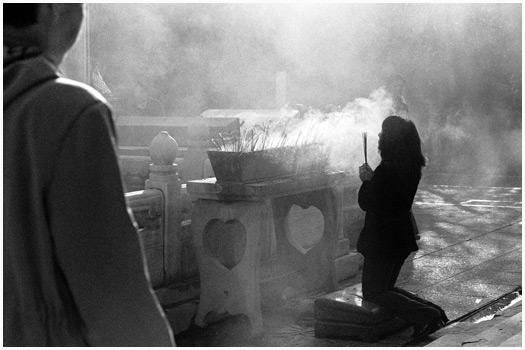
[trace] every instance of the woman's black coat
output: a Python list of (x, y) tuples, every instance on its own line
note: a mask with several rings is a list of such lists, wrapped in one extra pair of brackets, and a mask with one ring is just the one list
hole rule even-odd
[(414, 229), (411, 218), (411, 207), (419, 182), (419, 178), (410, 180), (400, 178), (388, 164), (381, 163), (375, 170), (371, 180), (364, 181), (359, 189), (358, 202), (362, 210), (366, 211), (365, 222), (357, 243), (357, 250), (367, 258), (374, 259), (393, 259), (405, 256), (418, 249), (414, 233)]

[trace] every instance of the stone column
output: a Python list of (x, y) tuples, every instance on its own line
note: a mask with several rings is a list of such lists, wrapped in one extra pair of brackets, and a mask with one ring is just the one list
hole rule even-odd
[(171, 137), (167, 131), (161, 131), (152, 141), (149, 148), (151, 158), (153, 162), (150, 166), (150, 173), (149, 178), (145, 183), (145, 189), (158, 189), (162, 191), (164, 197), (163, 220), (164, 244), (164, 268), (165, 282), (170, 283), (179, 280), (182, 275), (181, 256), (181, 210), (180, 203), (181, 183), (177, 174), (177, 166), (174, 162), (178, 149), (178, 145), (174, 138)]
[(207, 150), (214, 145), (210, 141), (210, 130), (206, 123), (200, 117), (196, 117), (188, 127), (188, 139), (187, 144), (188, 148), (184, 158), (179, 165), (179, 174), (184, 182), (192, 180), (199, 180), (210, 176), (209, 171), (206, 168), (206, 162), (208, 161)]

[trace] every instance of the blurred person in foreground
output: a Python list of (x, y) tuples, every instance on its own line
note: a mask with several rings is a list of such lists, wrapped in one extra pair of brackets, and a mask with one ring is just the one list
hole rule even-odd
[(444, 312), (440, 307), (394, 285), (403, 265), (410, 253), (418, 250), (411, 215), (411, 208), (421, 177), (421, 171), (427, 162), (422, 153), (420, 137), (413, 122), (398, 116), (389, 116), (382, 122), (382, 129), (379, 135), (379, 152), (381, 156), (381, 162), (373, 172), (367, 163), (360, 166), (359, 172), (362, 183), (358, 195), (358, 203), (362, 210), (366, 211), (365, 223), (358, 240), (357, 249), (364, 257), (362, 280), (362, 290), (364, 299), (380, 305), (402, 319), (414, 325), (414, 338), (422, 338), (442, 327), (448, 320)]
[(115, 133), (108, 104), (98, 92), (86, 85), (60, 77), (58, 66), (75, 41), (82, 23), (84, 9), (82, 4), (53, 3), (49, 4), (3, 4), (4, 56), (4, 136), (3, 333), (3, 346), (175, 346), (172, 331), (151, 287), (138, 234), (127, 208), (115, 151)]

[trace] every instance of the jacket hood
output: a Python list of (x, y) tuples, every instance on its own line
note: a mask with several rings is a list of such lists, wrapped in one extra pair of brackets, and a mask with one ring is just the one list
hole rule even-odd
[(4, 102), (3, 100), (4, 109), (19, 96), (33, 87), (45, 81), (58, 78), (55, 67), (44, 56), (40, 55), (31, 58), (20, 60), (9, 60), (4, 54), (3, 93)]

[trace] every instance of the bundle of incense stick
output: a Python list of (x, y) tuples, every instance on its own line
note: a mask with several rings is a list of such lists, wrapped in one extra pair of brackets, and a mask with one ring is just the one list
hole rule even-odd
[(364, 151), (364, 155), (365, 163), (367, 163), (367, 132), (363, 132), (362, 135), (363, 139)]

